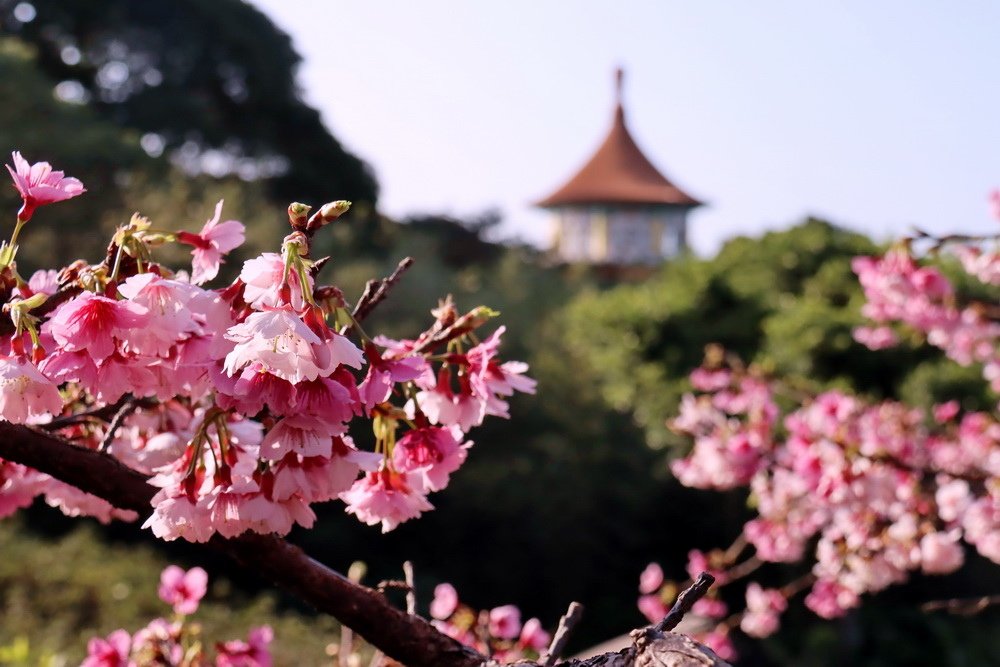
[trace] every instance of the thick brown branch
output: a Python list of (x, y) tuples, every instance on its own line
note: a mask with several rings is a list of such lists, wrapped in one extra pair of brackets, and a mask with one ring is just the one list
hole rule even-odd
[[(332, 615), (386, 654), (410, 667), (479, 667), (486, 664), (486, 658), (441, 633), (422, 618), (393, 607), (382, 594), (353, 582), (312, 559), (297, 547), (274, 535), (247, 534), (231, 540), (213, 538), (208, 545), (226, 554), (253, 573), (269, 580), (322, 612)], [(0, 421), (0, 458), (26, 465), (108, 501), (117, 507), (148, 515), (155, 490), (143, 476), (105, 453), (78, 447), (54, 435), (23, 426)], [(634, 645), (621, 652), (561, 663), (567, 667), (637, 667), (642, 665), (687, 666), (705, 665), (720, 666), (727, 664), (705, 648), (685, 637), (648, 628), (636, 632)], [(684, 593), (660, 626), (673, 627), (668, 621), (677, 615), (682, 616), (711, 583), (711, 577), (702, 575), (693, 587)], [(537, 663), (523, 662), (522, 667), (539, 667)]]
[[(225, 553), (252, 572), (268, 579), (320, 611), (330, 614), (351, 627), (372, 644), (411, 667), (472, 667), (483, 663), (482, 657), (439, 632), (420, 617), (410, 616), (391, 605), (383, 595), (353, 582), (310, 558), (300, 549), (275, 536), (247, 534), (231, 540), (212, 538), (210, 545)], [(0, 421), (0, 457), (32, 467), (108, 501), (117, 507), (148, 515), (151, 509), (150, 502), (156, 490), (138, 473), (128, 468), (109, 455), (75, 446), (55, 436), (22, 426)]]

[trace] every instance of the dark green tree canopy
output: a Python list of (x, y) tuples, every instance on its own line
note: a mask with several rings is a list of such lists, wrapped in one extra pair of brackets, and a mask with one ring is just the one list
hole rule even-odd
[(303, 101), (294, 77), (300, 60), (288, 37), (262, 13), (242, 0), (46, 0), (33, 3), (34, 15), (20, 0), (0, 0), (0, 32), (16, 35), (38, 48), (38, 65), (57, 83), (60, 96), (88, 102), (115, 124), (144, 133), (143, 147), (151, 153), (165, 152), (189, 171), (203, 171), (216, 176), (235, 174), (246, 180), (266, 179), (275, 200), (283, 202), (298, 200), (318, 203), (334, 197), (375, 204), (378, 188), (370, 169), (359, 158), (346, 151), (323, 124), (319, 113)]

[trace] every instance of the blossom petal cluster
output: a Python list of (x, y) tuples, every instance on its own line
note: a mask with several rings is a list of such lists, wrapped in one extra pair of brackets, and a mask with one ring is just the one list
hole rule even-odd
[(460, 602), (456, 589), (451, 584), (442, 583), (435, 588), (434, 597), (430, 604), (430, 615), (434, 626), (443, 633), (482, 653), (491, 655), (494, 660), (503, 663), (510, 663), (525, 659), (536, 659), (549, 645), (551, 636), (545, 631), (537, 618), (531, 618), (523, 622), (520, 609), (513, 605), (502, 605), (489, 610), (477, 611)]
[[(524, 363), (500, 360), (501, 326), (480, 341), (476, 331), (493, 316), (484, 306), (462, 314), (449, 299), (433, 311), (427, 330), (411, 339), (368, 338), (338, 287), (319, 283), (321, 263), (310, 258), (312, 236), (324, 226), (290, 219), (292, 229), (277, 252), (265, 252), (244, 262), (236, 280), (212, 290), (204, 285), (217, 276), (225, 256), (242, 244), (246, 232), (239, 221), (222, 219), (222, 201), (198, 233), (160, 229), (138, 214), (116, 230), (106, 258), (93, 266), (80, 261), (60, 271), (41, 270), (27, 280), (18, 275), (15, 257), (19, 235), (36, 208), (82, 194), (82, 184), (43, 163), (30, 165), (16, 152), (11, 174), (25, 204), (9, 244), (0, 249), (0, 286), (7, 285), (0, 340), (0, 420), (43, 425), (80, 446), (103, 450), (144, 475), (157, 490), (144, 526), (161, 538), (203, 542), (216, 535), (229, 538), (247, 532), (287, 534), (294, 526), (310, 527), (316, 519), (312, 504), (341, 499), (348, 513), (387, 532), (433, 508), (428, 494), (442, 491), (467, 458), (472, 443), (467, 433), (489, 416), (508, 417), (511, 395), (536, 389)], [(22, 466), (0, 461), (5, 473), (0, 491), (0, 515), (7, 515), (39, 496), (69, 514), (134, 520), (136, 516)], [(191, 274), (157, 262), (156, 249), (172, 241), (192, 248)], [(197, 581), (164, 582), (178, 614), (196, 605)], [(373, 449), (361, 450), (349, 433), (365, 426), (375, 435)], [(347, 201), (320, 209), (325, 217), (347, 211)]]
[(199, 635), (200, 629), (197, 624), (190, 623), (186, 617), (195, 612), (207, 586), (207, 575), (203, 569), (196, 568), (186, 571), (175, 565), (170, 565), (162, 572), (159, 593), (162, 600), (173, 607), (176, 616), (172, 621), (162, 617), (156, 618), (133, 634), (123, 629), (115, 630), (106, 637), (94, 637), (88, 641), (87, 655), (80, 667), (138, 667), (144, 665), (204, 665), (213, 664), (217, 667), (272, 667), (270, 645), (273, 639), (273, 630), (268, 626), (252, 628), (249, 632), (247, 641), (233, 640), (216, 644), (214, 662)]

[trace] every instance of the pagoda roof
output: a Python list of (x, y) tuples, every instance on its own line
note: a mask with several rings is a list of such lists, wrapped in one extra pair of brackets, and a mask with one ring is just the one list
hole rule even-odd
[(639, 148), (628, 129), (621, 99), (622, 73), (620, 69), (616, 72), (617, 98), (613, 122), (609, 132), (601, 145), (587, 163), (567, 182), (553, 193), (535, 203), (541, 207), (587, 204), (601, 204), (666, 205), (688, 207), (695, 207), (703, 204), (673, 184), (655, 167)]

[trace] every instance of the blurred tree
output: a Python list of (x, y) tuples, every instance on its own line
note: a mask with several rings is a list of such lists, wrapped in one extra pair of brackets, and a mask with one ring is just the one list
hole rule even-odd
[(166, 154), (189, 173), (208, 173), (216, 177), (231, 174), (246, 180), (267, 182), (273, 200), (283, 205), (294, 200), (319, 203), (335, 198), (352, 199), (370, 211), (377, 199), (377, 186), (372, 172), (359, 158), (346, 151), (324, 126), (319, 113), (303, 101), (294, 79), (300, 60), (288, 37), (262, 13), (243, 0), (142, 0), (47, 0), (33, 4), (19, 0), (0, 0), (0, 30), (23, 38), (38, 49), (40, 67), (50, 77), (59, 98), (88, 104), (113, 123), (140, 133), (143, 148), (151, 155)]
[[(645, 431), (648, 443), (656, 447), (679, 443), (666, 428), (665, 419), (674, 414), (681, 395), (688, 390), (687, 374), (702, 362), (705, 344), (718, 343), (745, 359), (814, 387), (837, 386), (878, 396), (894, 397), (905, 391), (925, 405), (942, 391), (918, 390), (907, 378), (925, 372), (923, 364), (941, 360), (941, 353), (918, 343), (875, 353), (853, 340), (852, 329), (862, 323), (860, 288), (849, 264), (854, 256), (875, 253), (879, 248), (865, 237), (812, 218), (791, 229), (754, 238), (740, 237), (727, 242), (716, 257), (704, 260), (691, 257), (666, 265), (647, 282), (579, 295), (562, 314), (567, 346), (583, 356), (594, 372), (607, 405), (631, 415)], [(984, 384), (972, 375), (952, 378), (950, 389), (961, 379), (973, 405), (985, 399)]]
[[(142, 173), (164, 172), (140, 149), (138, 134), (123, 132), (86, 106), (60, 101), (53, 96), (51, 83), (37, 68), (33, 59), (33, 50), (17, 39), (0, 38), (0, 146), (0, 161), (11, 164), (10, 151), (19, 149), (32, 162), (49, 161), (68, 174), (82, 179), (90, 191), (74, 207), (54, 207), (35, 217), (30, 224), (32, 237), (20, 259), (22, 263), (51, 265), (82, 256), (94, 260), (101, 258), (113, 227), (112, 222), (102, 227), (100, 222), (109, 210), (123, 215), (122, 186)], [(9, 219), (0, 221), (1, 236), (11, 231), (20, 196), (7, 181), (0, 189), (0, 207), (11, 212)]]

